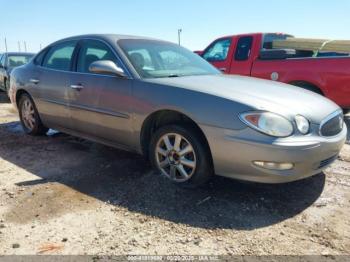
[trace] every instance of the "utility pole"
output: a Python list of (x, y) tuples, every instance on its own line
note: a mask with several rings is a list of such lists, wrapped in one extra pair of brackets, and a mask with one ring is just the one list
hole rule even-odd
[(5, 42), (5, 46), (6, 54), (8, 52), (7, 45), (7, 41), (5, 37), (4, 42)]
[(182, 29), (178, 29), (178, 44), (181, 45), (181, 37)]
[(18, 51), (21, 52), (21, 48), (20, 41), (18, 41)]
[(23, 41), (24, 47), (25, 52), (27, 52), (27, 48), (26, 41)]

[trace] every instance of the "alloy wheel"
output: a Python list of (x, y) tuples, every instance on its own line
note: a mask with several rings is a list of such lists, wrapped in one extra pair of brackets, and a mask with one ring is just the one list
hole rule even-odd
[(186, 138), (179, 134), (175, 133), (167, 133), (160, 138), (157, 143), (156, 150), (156, 161), (159, 168), (163, 174), (172, 180), (176, 182), (184, 182), (188, 180), (192, 177), (196, 170), (197, 162), (195, 151), (192, 145)]
[(22, 114), (22, 119), (24, 124), (27, 129), (32, 130), (34, 129), (36, 123), (35, 116), (35, 112), (34, 107), (32, 103), (29, 99), (25, 99), (25, 100), (22, 104), (21, 112)]

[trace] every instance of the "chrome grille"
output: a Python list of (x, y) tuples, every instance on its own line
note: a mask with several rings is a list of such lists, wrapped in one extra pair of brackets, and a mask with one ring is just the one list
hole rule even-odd
[(344, 123), (344, 117), (342, 111), (338, 111), (332, 114), (324, 120), (322, 122), (320, 128), (320, 135), (327, 137), (334, 136), (338, 134), (342, 131)]

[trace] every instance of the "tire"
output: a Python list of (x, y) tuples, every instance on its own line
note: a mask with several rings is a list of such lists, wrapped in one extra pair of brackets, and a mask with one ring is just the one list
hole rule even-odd
[[(197, 130), (190, 126), (170, 125), (159, 128), (151, 139), (149, 149), (149, 155), (152, 166), (164, 175), (169, 179), (176, 184), (191, 188), (200, 186), (206, 183), (213, 175), (213, 167), (211, 159), (211, 155), (206, 142), (198, 132)], [(165, 143), (167, 139), (169, 143)], [(175, 145), (179, 143), (179, 147)], [(176, 141), (181, 141), (177, 143)]]
[(318, 94), (324, 96), (324, 95), (321, 90), (314, 86), (306, 83), (302, 83), (303, 82), (299, 83), (293, 83), (292, 85), (302, 88), (307, 90)]
[(23, 94), (20, 98), (19, 103), (19, 113), (20, 119), (23, 129), (26, 134), (35, 136), (44, 135), (48, 132), (48, 128), (43, 125), (34, 102), (31, 97), (27, 94)]

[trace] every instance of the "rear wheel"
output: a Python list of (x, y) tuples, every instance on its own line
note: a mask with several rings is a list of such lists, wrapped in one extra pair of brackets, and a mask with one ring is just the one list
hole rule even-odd
[(166, 177), (172, 181), (172, 182), (190, 187), (200, 186), (206, 182), (211, 178), (213, 171), (210, 154), (206, 144), (196, 130), (190, 126), (186, 127), (175, 125), (160, 127), (152, 137), (149, 150), (150, 159), (154, 168), (158, 170)]
[(48, 129), (42, 123), (35, 105), (31, 97), (27, 94), (23, 94), (20, 98), (19, 103), (19, 114), (21, 122), (23, 129), (27, 134), (32, 135), (43, 135), (47, 133)]
[(294, 85), (310, 91), (318, 94), (323, 96), (323, 94), (321, 90), (317, 87), (307, 83), (301, 82), (296, 82), (291, 84)]

